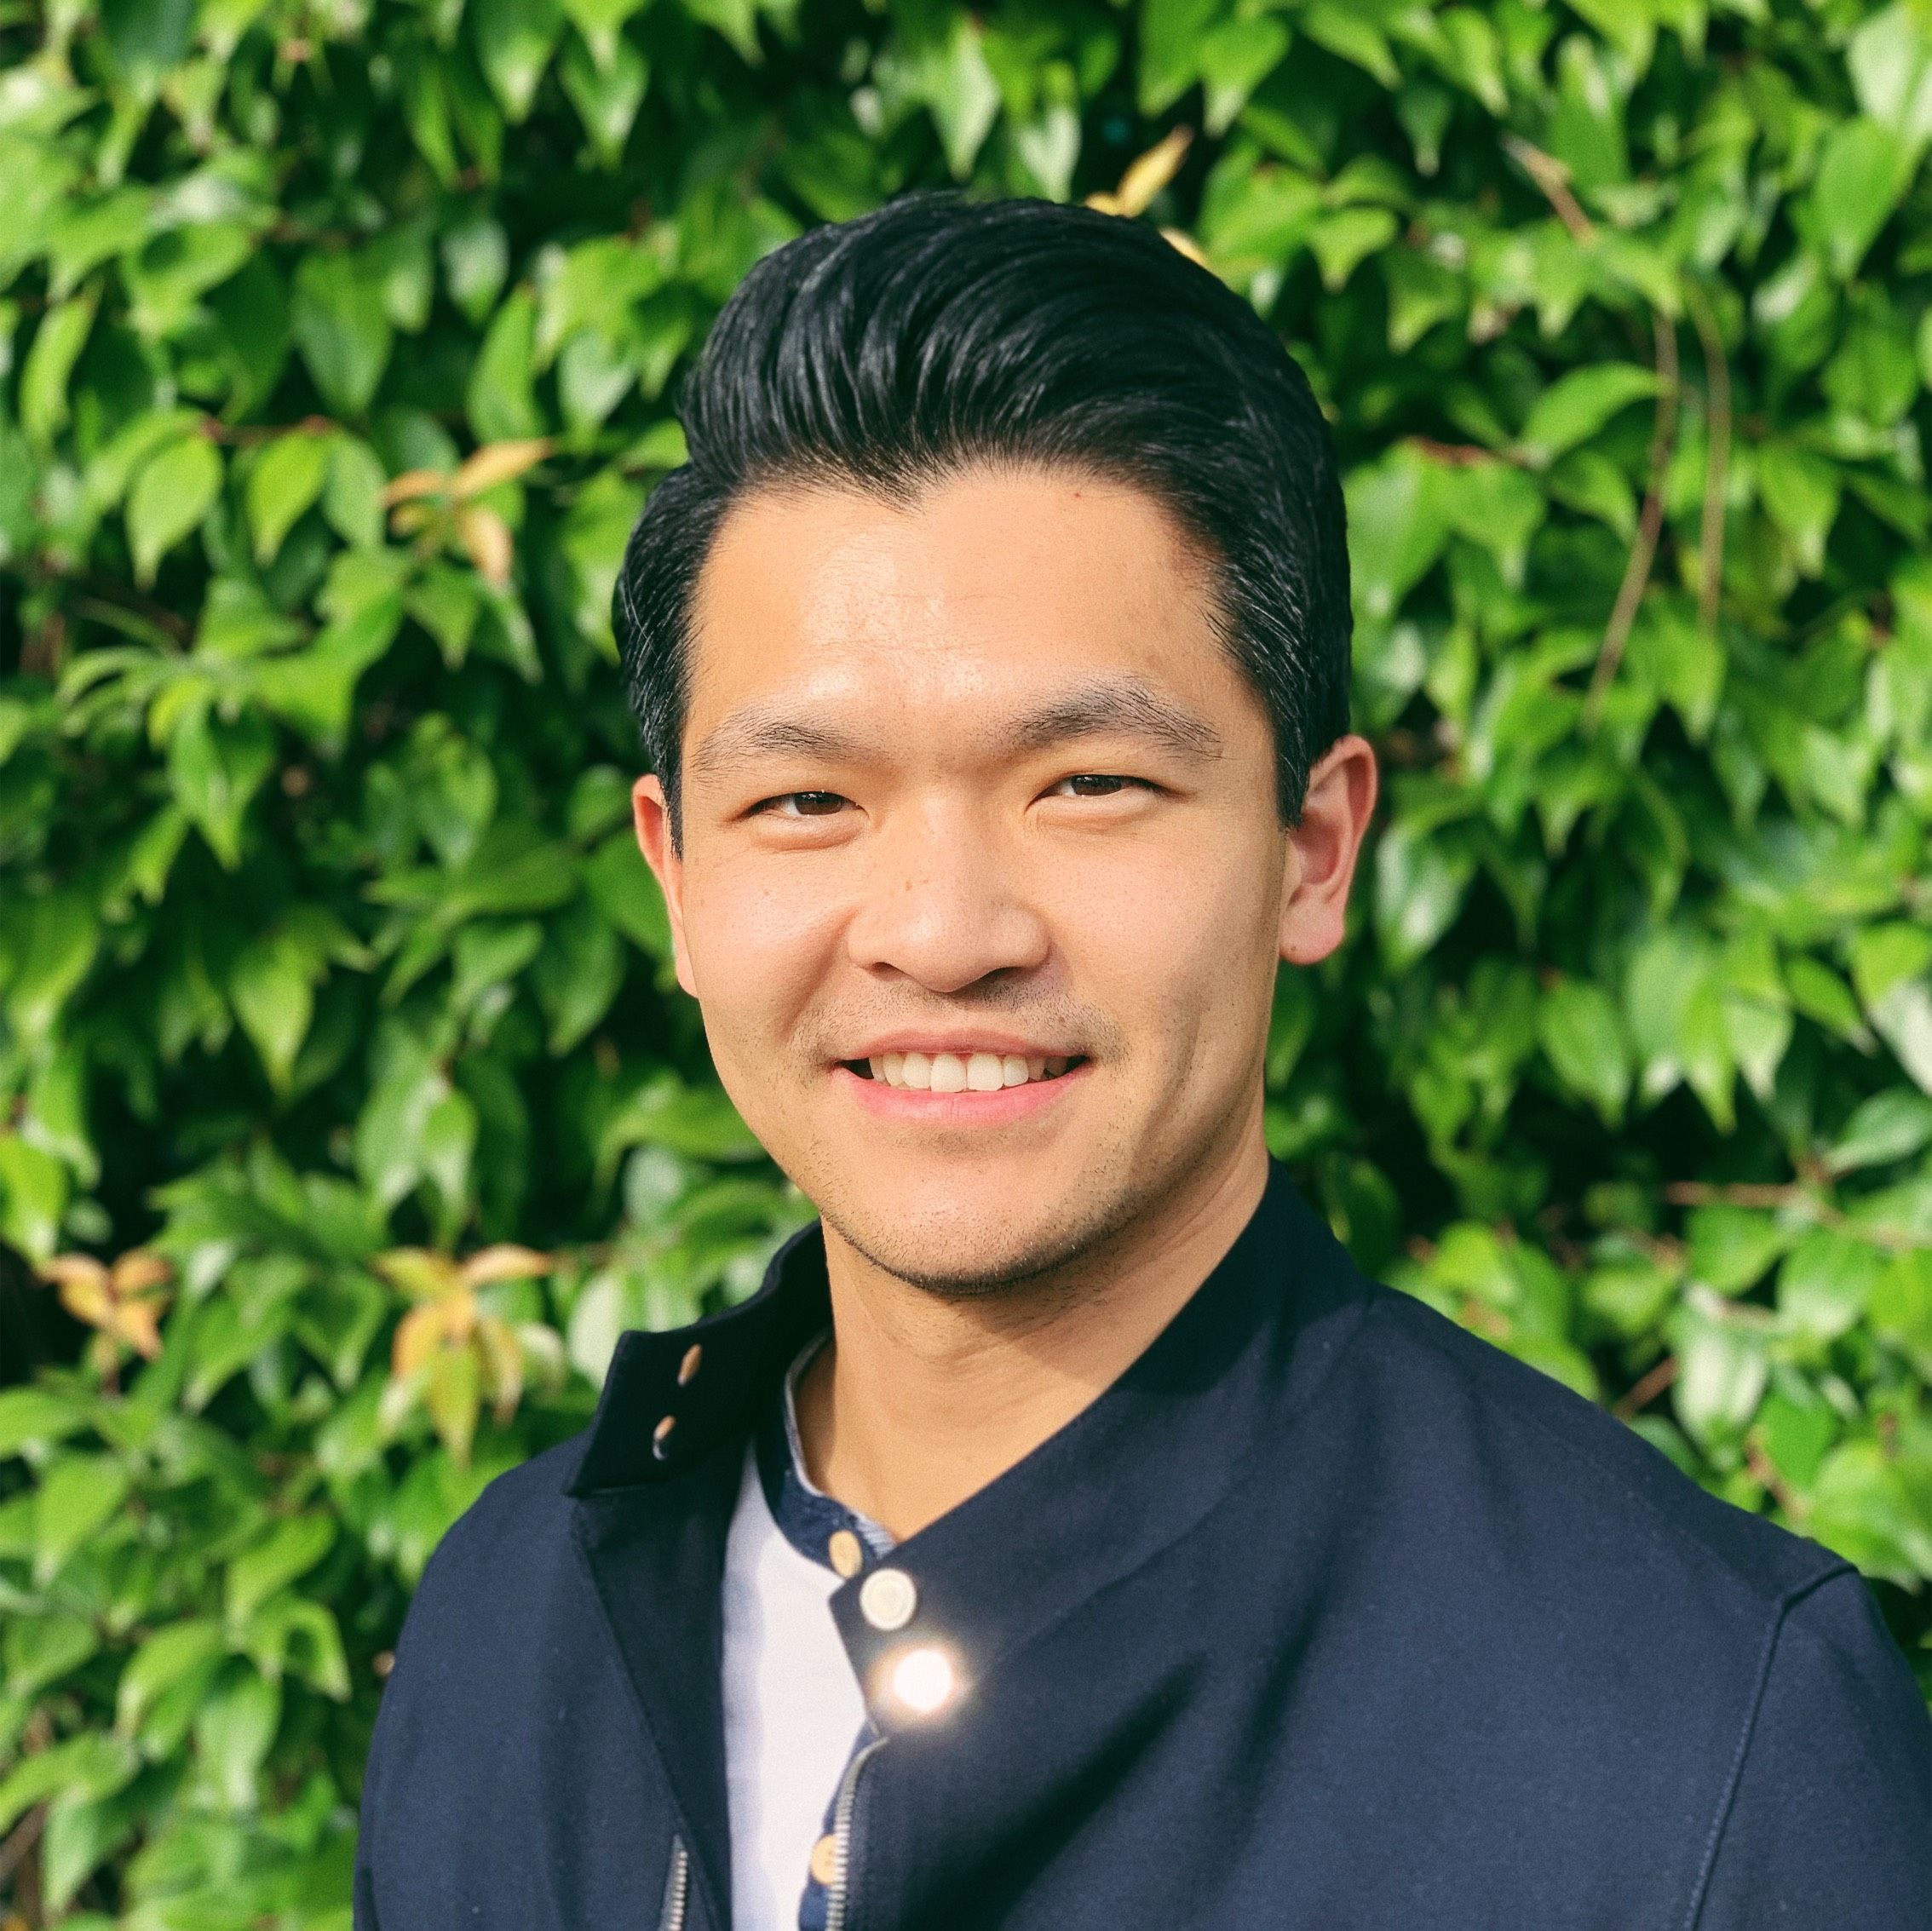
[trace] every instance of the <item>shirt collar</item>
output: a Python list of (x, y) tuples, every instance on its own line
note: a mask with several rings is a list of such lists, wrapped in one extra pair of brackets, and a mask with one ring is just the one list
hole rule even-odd
[[(832, 1334), (829, 1325), (804, 1345), (785, 1373), (779, 1400), (769, 1404), (754, 1434), (754, 1453), (760, 1484), (774, 1524), (794, 1549), (809, 1559), (847, 1576), (857, 1573), (868, 1560), (886, 1555), (894, 1545), (894, 1537), (884, 1526), (825, 1492), (810, 1480), (797, 1424), (796, 1390), (802, 1374)], [(842, 1546), (833, 1540), (842, 1533), (851, 1540)]]

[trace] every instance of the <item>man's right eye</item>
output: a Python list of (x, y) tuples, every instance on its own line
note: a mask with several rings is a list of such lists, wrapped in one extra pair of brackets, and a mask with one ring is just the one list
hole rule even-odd
[(763, 814), (785, 818), (823, 817), (833, 814), (848, 802), (841, 795), (827, 791), (808, 790), (777, 795), (761, 802), (752, 807), (752, 815)]

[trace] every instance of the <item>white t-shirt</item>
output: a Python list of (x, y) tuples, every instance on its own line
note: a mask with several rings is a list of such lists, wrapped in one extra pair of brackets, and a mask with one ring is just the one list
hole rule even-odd
[(799, 1553), (779, 1531), (763, 1492), (754, 1451), (749, 1449), (727, 1543), (723, 1583), (723, 1702), (731, 1856), (732, 1916), (734, 1931), (796, 1931), (811, 1852), (866, 1714), (860, 1687), (827, 1604), (841, 1582), (834, 1570)]

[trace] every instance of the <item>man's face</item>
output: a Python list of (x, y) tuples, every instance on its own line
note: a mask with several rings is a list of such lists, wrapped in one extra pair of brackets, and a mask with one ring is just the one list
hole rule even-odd
[(685, 735), (681, 856), (670, 852), (655, 779), (638, 784), (639, 835), (670, 905), (681, 983), (699, 999), (719, 1077), (750, 1129), (838, 1234), (878, 1267), (941, 1292), (974, 1292), (1042, 1273), (1130, 1228), (1258, 1133), (1262, 1062), (1293, 853), (1276, 814), (1268, 716), (1208, 628), (1208, 578), (1157, 503), (1141, 491), (1062, 472), (974, 470), (900, 511), (833, 489), (750, 496), (727, 516), (699, 583)]

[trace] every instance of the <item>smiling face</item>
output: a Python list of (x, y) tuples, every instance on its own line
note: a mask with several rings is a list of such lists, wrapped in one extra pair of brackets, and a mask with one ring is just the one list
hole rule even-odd
[[(975, 471), (933, 487), (909, 510), (833, 489), (756, 493), (734, 505), (717, 534), (698, 584), (684, 745), (681, 853), (671, 851), (656, 779), (636, 787), (639, 839), (667, 893), (681, 984), (698, 997), (719, 1077), (750, 1129), (845, 1242), (887, 1273), (944, 1293), (981, 1291), (1064, 1267), (1259, 1160), (1262, 1067), (1274, 978), (1302, 857), (1276, 817), (1273, 739), (1266, 709), (1212, 635), (1204, 600), (1210, 581), (1162, 509), (1144, 492), (1062, 471)], [(1309, 957), (1334, 944), (1354, 845), (1340, 880), (1305, 917)]]

